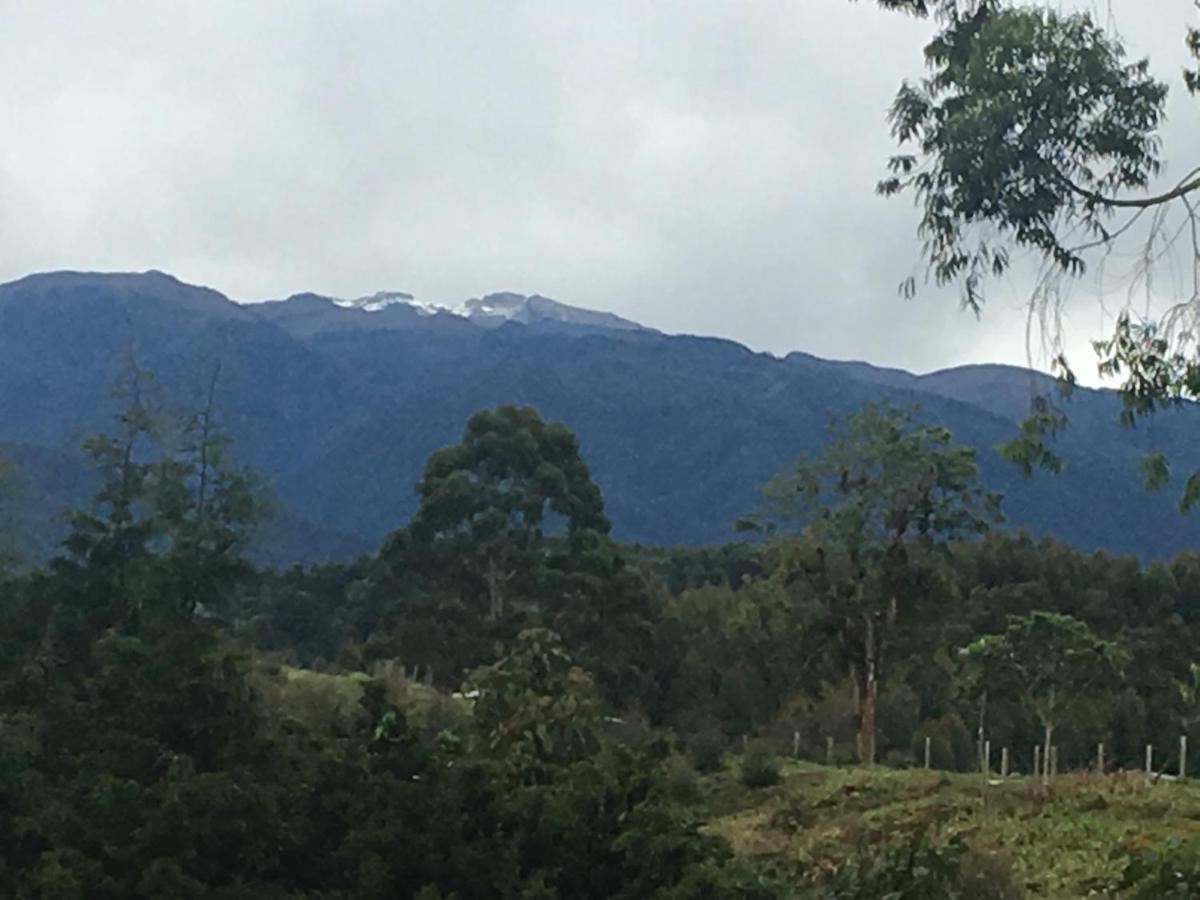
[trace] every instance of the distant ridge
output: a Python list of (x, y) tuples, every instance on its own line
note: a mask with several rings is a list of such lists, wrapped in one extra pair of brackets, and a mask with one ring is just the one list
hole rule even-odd
[(971, 365), (923, 375), (795, 353), (779, 358), (718, 338), (664, 335), (608, 313), (580, 309), (536, 295), (491, 293), (450, 311), (395, 290), (347, 301), (307, 293), (268, 303), (239, 305), (215, 290), (188, 285), (166, 274), (58, 272), (27, 277), (0, 287), (0, 443), (14, 447), (30, 480), (23, 501), (33, 545), (49, 553), (63, 526), (55, 516), (63, 502), (85, 503), (91, 482), (78, 447), (80, 435), (109, 426), (118, 407), (108, 389), (132, 347), (141, 366), (153, 371), (178, 408), (195, 408), (219, 363), (218, 407), (241, 460), (261, 473), (286, 512), (263, 535), (259, 558), (276, 564), (339, 557), (374, 548), (390, 530), (405, 524), (415, 505), (413, 486), (432, 450), (457, 440), (471, 412), (502, 403), (533, 404), (547, 417), (564, 421), (578, 434), (584, 457), (603, 492), (617, 538), (650, 543), (700, 543), (733, 539), (732, 522), (757, 505), (759, 485), (802, 452), (815, 453), (825, 438), (828, 413), (844, 413), (876, 398), (921, 405), (924, 417), (948, 426), (957, 441), (979, 447), (982, 474), (990, 488), (1004, 492), (1008, 522), (1080, 547), (1153, 558), (1200, 546), (1200, 519), (1177, 514), (1169, 491), (1149, 496), (1141, 489), (1137, 461), (1149, 450), (1166, 452), (1178, 473), (1200, 468), (1200, 411), (1191, 405), (1156, 416), (1152, 427), (1130, 432), (1115, 425), (1120, 401), (1111, 391), (1079, 390), (1066, 409), (1072, 423), (1057, 445), (1068, 466), (1063, 476), (1024, 480), (992, 451), (1028, 408), (1031, 385), (1047, 377), (1009, 366)]

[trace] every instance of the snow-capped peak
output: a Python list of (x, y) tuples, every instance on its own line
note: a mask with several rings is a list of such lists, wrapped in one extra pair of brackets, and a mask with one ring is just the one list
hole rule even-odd
[[(402, 312), (409, 309), (420, 318), (438, 318), (438, 325), (450, 326), (449, 319), (463, 320), (483, 329), (492, 330), (509, 323), (559, 330), (649, 330), (636, 323), (613, 314), (570, 306), (540, 295), (526, 295), (510, 292), (491, 293), (454, 305), (433, 301), (418, 300), (411, 293), (396, 291), (381, 291), (368, 296), (346, 299), (310, 293), (294, 295), (289, 300), (309, 304), (306, 309), (317, 311), (311, 304), (330, 304), (337, 308), (362, 314), (346, 317), (342, 324), (348, 326), (355, 322), (364, 327), (393, 327), (411, 319), (411, 313)], [(281, 313), (302, 311), (300, 306), (293, 306), (286, 310), (280, 308)]]
[(381, 291), (369, 296), (352, 299), (332, 299), (335, 305), (345, 308), (350, 308), (372, 313), (379, 312), (393, 305), (407, 305), (423, 315), (435, 315), (439, 313), (448, 312), (462, 315), (459, 311), (434, 302), (418, 300), (410, 293)]

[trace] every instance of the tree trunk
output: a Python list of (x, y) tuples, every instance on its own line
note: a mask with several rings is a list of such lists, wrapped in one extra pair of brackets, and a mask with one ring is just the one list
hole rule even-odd
[(874, 642), (874, 624), (868, 615), (864, 659), (864, 680), (861, 701), (861, 709), (859, 735), (860, 763), (867, 765), (874, 765), (876, 752), (876, 715), (878, 688), (876, 657)]
[(489, 565), (486, 580), (489, 602), (489, 612), (488, 617), (490, 621), (495, 621), (503, 616), (503, 599), (498, 572), (494, 561), (489, 561)]
[(1048, 722), (1044, 722), (1044, 749), (1042, 763), (1042, 781), (1044, 785), (1048, 784), (1049, 776), (1051, 769), (1052, 740), (1053, 734), (1053, 725)]

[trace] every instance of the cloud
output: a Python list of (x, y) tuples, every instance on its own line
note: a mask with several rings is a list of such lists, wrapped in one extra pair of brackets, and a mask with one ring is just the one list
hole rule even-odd
[[(723, 335), (775, 353), (794, 349), (923, 370), (970, 361), (1024, 359), (1023, 282), (1000, 288), (982, 323), (959, 312), (953, 294), (929, 289), (908, 303), (894, 289), (917, 266), (916, 214), (906, 202), (880, 200), (871, 191), (891, 147), (883, 117), (900, 79), (916, 75), (929, 25), (842, 0), (572, 4), (558, 2), (350, 3), (119, 0), (113, 3), (13, 4), (0, 37), (0, 110), (9, 126), (0, 148), (0, 278), (51, 268), (163, 269), (244, 300), (310, 290), (348, 297), (395, 288), (447, 302), (494, 290), (534, 291), (639, 320), (666, 330)], [(1191, 0), (1118, 0), (1114, 11), (1135, 52), (1151, 52), (1162, 78), (1176, 78)], [(1195, 106), (1176, 105), (1167, 146), (1196, 147)], [(1074, 307), (1078, 350), (1101, 316), (1083, 295)]]

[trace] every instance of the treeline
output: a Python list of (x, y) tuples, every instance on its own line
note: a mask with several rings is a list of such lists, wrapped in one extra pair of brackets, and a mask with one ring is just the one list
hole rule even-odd
[[(748, 739), (766, 741), (773, 752), (799, 754), (823, 762), (832, 737), (838, 762), (860, 758), (866, 668), (874, 665), (876, 760), (899, 767), (923, 763), (927, 736), (936, 768), (967, 770), (977, 767), (981, 727), (993, 745), (1010, 747), (1016, 768), (1025, 772), (1046, 731), (1036, 707), (998, 671), (984, 673), (966, 650), (982, 636), (1003, 634), (1011, 621), (1044, 611), (1083, 624), (1093, 639), (1116, 643), (1124, 653), (1118, 677), (1060, 684), (1070, 708), (1057, 714), (1054, 737), (1061, 769), (1087, 765), (1103, 740), (1111, 766), (1140, 767), (1145, 744), (1175, 748), (1182, 733), (1200, 739), (1192, 673), (1200, 625), (1200, 553), (1142, 566), (1133, 558), (1083, 553), (1055, 541), (1004, 530), (993, 508), (968, 521), (962, 507), (945, 499), (957, 489), (929, 480), (935, 503), (923, 514), (910, 491), (931, 456), (958, 467), (957, 484), (987, 507), (994, 501), (976, 490), (973, 453), (917, 422), (911, 412), (878, 408), (851, 417), (826, 453), (833, 481), (804, 461), (803, 479), (833, 487), (855, 465), (882, 473), (888, 453), (921, 461), (910, 471), (894, 465), (886, 477), (895, 483), (811, 498), (819, 520), (798, 509), (791, 528), (779, 502), (795, 491), (795, 471), (774, 483), (758, 520), (761, 539), (705, 548), (620, 546), (605, 537), (606, 526), (538, 531), (521, 526), (485, 538), (448, 523), (445, 537), (427, 531), (429, 503), (375, 555), (349, 562), (262, 573), (241, 597), (230, 627), (242, 640), (292, 663), (332, 671), (364, 670), (390, 659), (446, 691), (454, 688), (468, 671), (490, 661), (531, 624), (553, 628), (595, 677), (611, 709), (625, 721), (667, 731), (703, 765)], [(475, 417), (472, 429), (497, 429), (504, 417), (536, 416), (531, 411), (504, 410)], [(469, 478), (473, 522), (486, 505), (487, 481)], [(502, 570), (514, 603), (497, 610), (494, 574)], [(450, 492), (427, 474), (420, 491), (443, 502)], [(883, 520), (897, 514), (911, 530), (895, 536)], [(875, 440), (893, 427), (910, 445)], [(515, 469), (499, 466), (500, 482), (511, 489)], [(520, 554), (520, 562), (497, 563), (497, 553)], [(1047, 659), (1072, 650), (1047, 644)], [(865, 508), (879, 521), (860, 521)]]
[[(248, 600), (279, 581), (247, 565), (242, 554), (261, 502), (252, 477), (231, 464), (212, 418), (165, 416), (139, 373), (123, 390), (129, 404), (113, 432), (87, 441), (101, 484), (91, 507), (71, 512), (62, 553), (44, 566), (7, 571), (0, 583), (0, 896), (60, 900), (350, 898), (771, 897), (777, 894), (742, 869), (720, 841), (703, 835), (672, 787), (669, 744), (654, 734), (617, 740), (592, 682), (552, 631), (527, 628), (481, 650), (501, 632), (462, 631), (482, 665), (471, 673), (464, 700), (425, 691), (387, 666), (321, 683), (263, 660), (234, 638), (238, 623), (251, 622)], [(298, 574), (297, 609), (306, 593), (356, 592), (351, 578)], [(606, 579), (615, 562), (607, 549), (584, 542), (561, 551), (573, 560), (583, 553)], [(299, 650), (335, 623), (324, 609), (296, 629)], [(508, 574), (512, 586), (509, 610), (528, 607)], [(378, 641), (399, 611), (382, 609)], [(328, 703), (330, 684), (346, 703)], [(453, 647), (454, 631), (434, 644)]]
[(746, 523), (755, 539), (704, 549), (627, 547), (611, 539), (602, 500), (569, 430), (526, 408), (503, 407), (473, 415), (459, 444), (433, 454), (418, 485), (419, 511), (374, 554), (346, 563), (260, 572), (245, 562), (244, 548), (265, 507), (253, 476), (233, 465), (213, 413), (167, 416), (138, 372), (123, 388), (128, 404), (113, 433), (88, 440), (101, 486), (89, 508), (70, 512), (62, 552), (46, 565), (8, 570), (0, 588), (0, 895), (24, 898), (433, 898), (783, 897), (801, 890), (746, 867), (697, 820), (695, 776), (741, 751), (746, 785), (770, 784), (777, 756), (794, 752), (823, 761), (830, 737), (838, 759), (916, 765), (928, 736), (938, 768), (973, 768), (981, 729), (1021, 758), (1052, 731), (1062, 768), (1083, 763), (1103, 739), (1115, 764), (1137, 766), (1144, 742), (1168, 747), (1197, 723), (1194, 657), (1200, 555), (1147, 566), (998, 530), (998, 499), (979, 489), (973, 454), (911, 411), (872, 406), (838, 424), (823, 455), (779, 475)]

